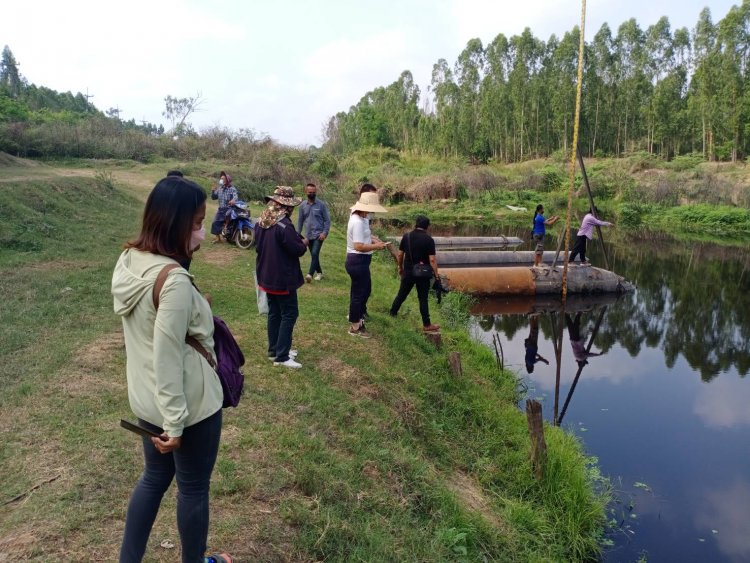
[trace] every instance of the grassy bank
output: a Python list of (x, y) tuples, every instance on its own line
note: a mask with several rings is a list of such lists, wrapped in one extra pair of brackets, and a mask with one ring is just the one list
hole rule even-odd
[[(422, 337), (416, 297), (412, 296), (396, 320), (385, 313), (398, 287), (391, 259), (381, 254), (373, 261), (374, 292), (370, 303), (372, 340), (366, 341), (347, 336), (346, 312), (349, 280), (343, 268), (345, 232), (336, 227), (323, 248), (324, 281), (302, 287), (295, 342), (303, 368), (293, 372), (271, 367), (265, 356), (265, 317), (257, 315), (252, 280), (254, 253), (223, 245), (204, 245), (191, 268), (201, 288), (213, 295), (214, 309), (229, 322), (246, 355), (247, 392), (238, 409), (226, 410), (222, 443), (213, 482), (210, 546), (228, 550), (242, 561), (401, 561), (492, 561), (583, 560), (596, 555), (604, 521), (603, 497), (592, 492), (599, 483), (596, 470), (572, 437), (549, 427), (547, 477), (539, 484), (532, 477), (525, 417), (516, 409), (517, 387), (513, 374), (499, 372), (489, 350), (472, 342), (459, 322), (443, 330), (444, 347), (438, 350)], [(105, 176), (49, 169), (0, 173), (0, 288), (5, 299), (0, 316), (0, 487), (4, 509), (0, 518), (0, 559), (67, 560), (116, 558), (128, 496), (141, 468), (138, 440), (118, 427), (117, 418), (130, 417), (124, 377), (124, 351), (119, 321), (111, 312), (110, 276), (122, 242), (137, 231), (144, 187), (158, 171), (153, 167)], [(168, 493), (152, 534), (148, 554), (149, 561), (175, 561), (175, 550), (158, 547), (164, 539), (179, 544), (174, 519), (174, 494)], [(445, 323), (461, 316), (453, 295), (442, 310), (432, 301), (435, 321)], [(445, 355), (454, 349), (462, 353), (464, 376), (451, 377)]]

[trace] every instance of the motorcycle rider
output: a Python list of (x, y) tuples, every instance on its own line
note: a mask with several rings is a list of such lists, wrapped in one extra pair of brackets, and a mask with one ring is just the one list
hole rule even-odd
[(224, 171), (220, 172), (219, 185), (212, 188), (211, 199), (218, 200), (219, 206), (211, 227), (211, 232), (215, 237), (213, 243), (217, 243), (222, 242), (221, 234), (228, 222), (227, 213), (238, 198), (238, 192), (232, 183), (231, 176), (227, 175)]

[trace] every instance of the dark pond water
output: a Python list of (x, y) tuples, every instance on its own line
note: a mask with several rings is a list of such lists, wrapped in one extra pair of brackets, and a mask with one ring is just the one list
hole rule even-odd
[[(474, 329), (476, 337), (492, 345), (493, 334), (499, 336), (506, 366), (518, 372), (529, 387), (528, 396), (542, 400), (545, 417), (579, 436), (589, 454), (597, 457), (602, 471), (613, 483), (618, 501), (609, 508), (617, 526), (609, 537), (615, 544), (605, 552), (605, 561), (635, 561), (643, 555), (650, 561), (708, 562), (750, 561), (750, 378), (746, 377), (750, 366), (750, 253), (746, 250), (691, 243), (632, 239), (629, 243), (609, 246), (611, 268), (637, 285), (637, 292), (617, 298), (569, 299), (564, 312), (558, 299), (490, 300), (477, 304)], [(537, 359), (533, 348), (544, 360), (534, 362), (530, 373), (526, 366), (527, 357)], [(601, 266), (602, 258), (592, 251), (591, 262)]]

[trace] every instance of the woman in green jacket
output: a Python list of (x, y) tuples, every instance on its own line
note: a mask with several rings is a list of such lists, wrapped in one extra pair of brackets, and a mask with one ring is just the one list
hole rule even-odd
[[(221, 431), (223, 393), (218, 377), (205, 358), (185, 342), (186, 335), (192, 335), (213, 355), (213, 318), (210, 305), (192, 283), (192, 276), (178, 264), (187, 262), (205, 237), (206, 194), (197, 184), (178, 177), (167, 177), (158, 182), (147, 199), (140, 235), (127, 244), (115, 267), (112, 282), (115, 313), (122, 317), (126, 350), (128, 394), (131, 408), (141, 425), (160, 434), (159, 438), (143, 438), (144, 470), (131, 496), (120, 555), (120, 562), (138, 562), (142, 560), (150, 532), (164, 494), (175, 476), (177, 483), (177, 521), (181, 542), (183, 562), (232, 562), (227, 554), (205, 557), (209, 515), (209, 483), (217, 455)], [(157, 275), (166, 265), (177, 265), (167, 275), (155, 306), (153, 292)]]

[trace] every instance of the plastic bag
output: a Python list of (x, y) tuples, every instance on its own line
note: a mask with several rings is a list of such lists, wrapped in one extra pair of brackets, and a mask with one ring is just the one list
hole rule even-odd
[(254, 273), (254, 278), (256, 290), (256, 295), (258, 310), (259, 314), (263, 315), (267, 315), (269, 311), (267, 296), (266, 292), (261, 289), (258, 285), (257, 274)]

